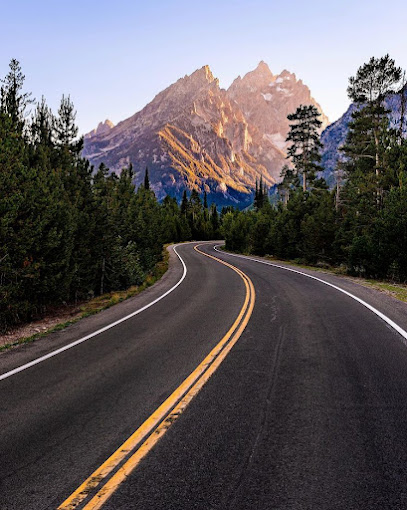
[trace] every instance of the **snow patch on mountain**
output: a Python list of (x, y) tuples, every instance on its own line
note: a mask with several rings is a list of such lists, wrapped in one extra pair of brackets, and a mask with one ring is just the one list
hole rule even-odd
[(281, 133), (267, 134), (266, 132), (264, 135), (263, 133), (263, 138), (269, 141), (274, 145), (280, 149), (280, 150), (285, 151), (287, 147), (287, 144), (286, 140)]
[(261, 93), (261, 94), (266, 101), (271, 101), (273, 96), (272, 95), (271, 93), (267, 93), (265, 94)]

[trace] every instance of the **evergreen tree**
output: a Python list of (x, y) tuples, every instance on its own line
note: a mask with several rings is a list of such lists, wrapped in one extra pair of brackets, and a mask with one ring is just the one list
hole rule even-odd
[(209, 215), (208, 208), (207, 193), (208, 192), (204, 191), (204, 198), (203, 205), (204, 219), (205, 223), (208, 219)]
[(37, 104), (30, 127), (31, 142), (34, 147), (39, 148), (40, 146), (46, 149), (54, 149), (53, 136), (53, 130), (54, 118), (50, 109), (47, 105), (44, 97), (42, 97), (40, 102)]
[(144, 187), (146, 190), (150, 190), (150, 186), (149, 175), (148, 167), (146, 167), (144, 181)]
[(282, 178), (281, 182), (278, 185), (278, 194), (282, 199), (284, 207), (286, 206), (290, 197), (290, 192), (296, 190), (300, 186), (300, 182), (297, 173), (291, 168), (287, 165), (284, 165), (281, 171), (280, 177)]
[(181, 204), (181, 215), (186, 216), (188, 212), (189, 207), (189, 203), (187, 193), (187, 192), (184, 188)]
[(9, 117), (11, 122), (10, 128), (19, 134), (22, 134), (25, 123), (25, 113), (28, 106), (33, 103), (33, 100), (30, 93), (22, 91), (24, 85), (25, 77), (21, 69), (20, 63), (15, 59), (11, 59), (9, 66), (10, 70), (4, 79), (1, 80), (0, 111)]
[(320, 151), (322, 145), (320, 141), (318, 131), (323, 123), (319, 120), (320, 114), (315, 106), (311, 105), (300, 105), (294, 113), (287, 116), (288, 120), (291, 121), (290, 128), (286, 141), (292, 142), (288, 149), (287, 153), (293, 164), (296, 174), (302, 176), (303, 191), (307, 191), (307, 180), (312, 181), (315, 177), (315, 172), (320, 169), (318, 164), (321, 160)]
[(66, 97), (63, 95), (59, 106), (58, 115), (55, 120), (54, 125), (55, 136), (56, 144), (63, 150), (68, 151), (75, 156), (79, 155), (83, 147), (83, 138), (77, 139), (79, 129), (76, 124), (76, 111), (69, 95)]
[(220, 235), (220, 224), (218, 212), (215, 204), (213, 203), (212, 203), (210, 211), (210, 218), (212, 229), (212, 237), (213, 239), (217, 239)]
[(360, 188), (366, 197), (372, 196), (376, 208), (381, 208), (385, 186), (386, 162), (386, 155), (389, 145), (389, 126), (388, 111), (385, 106), (384, 101), (386, 97), (396, 91), (399, 86), (402, 73), (401, 68), (397, 67), (392, 59), (387, 55), (381, 58), (372, 58), (357, 70), (357, 74), (349, 79), (348, 96), (360, 107), (353, 113), (345, 145), (342, 149), (346, 157), (345, 168), (348, 178), (352, 180), (355, 187)]
[(189, 223), (193, 240), (194, 239), (199, 239), (203, 230), (203, 209), (201, 200), (198, 191), (195, 189), (193, 189), (189, 200), (188, 215)]
[(257, 209), (261, 209), (263, 207), (264, 203), (264, 196), (263, 183), (263, 179), (261, 175), (260, 179), (258, 192), (257, 203)]
[(262, 209), (266, 201), (268, 202), (267, 188), (266, 187), (263, 183), (263, 178), (261, 175), (260, 179), (259, 184), (256, 178), (256, 187), (255, 192), (254, 203), (253, 204), (255, 209), (258, 210)]
[(385, 98), (391, 93), (395, 92), (399, 87), (402, 74), (401, 68), (396, 66), (394, 61), (388, 54), (381, 58), (376, 58), (372, 57), (369, 61), (359, 68), (355, 76), (349, 78), (348, 95), (351, 100), (362, 107), (362, 112), (357, 112), (354, 119), (363, 119), (364, 125), (371, 129), (375, 148), (375, 168), (377, 176), (380, 172), (381, 164), (380, 136), (384, 126), (388, 124), (387, 117), (387, 112), (383, 103)]

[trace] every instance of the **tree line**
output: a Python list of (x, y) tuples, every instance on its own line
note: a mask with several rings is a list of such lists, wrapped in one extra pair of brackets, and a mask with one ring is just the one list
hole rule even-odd
[[(220, 238), (221, 216), (214, 205), (209, 206), (205, 195), (203, 201), (195, 190), (188, 196), (185, 190), (180, 207), (175, 198), (167, 197), (160, 204), (151, 189), (147, 169), (143, 185), (135, 189), (135, 174), (131, 167), (123, 169), (119, 176), (111, 172), (103, 164), (95, 171), (88, 161), (81, 157), (83, 139), (78, 137), (78, 128), (75, 122), (76, 112), (70, 97), (63, 96), (57, 114), (53, 113), (43, 98), (36, 105), (29, 93), (24, 92), (24, 78), (19, 61), (11, 60), (9, 72), (1, 82), (0, 113), (0, 331), (5, 332), (12, 326), (44, 314), (52, 306), (84, 300), (100, 294), (141, 284), (162, 258), (164, 243), (201, 239)], [(33, 113), (27, 114), (30, 107)]]
[[(337, 189), (329, 190), (324, 180), (319, 177), (321, 144), (318, 132), (320, 126), (319, 113), (314, 106), (302, 105), (287, 118), (291, 121), (287, 139), (289, 163), (282, 169), (282, 181), (272, 193), (270, 202), (261, 185), (256, 190), (254, 209), (245, 212), (233, 211), (224, 217), (224, 229), (227, 249), (261, 255), (268, 254), (280, 258), (315, 264), (343, 265), (349, 273), (363, 276), (407, 282), (407, 144), (405, 136), (406, 85), (405, 74), (388, 55), (381, 58), (372, 58), (358, 69), (356, 74), (349, 79), (348, 96), (357, 106), (349, 125), (346, 142), (340, 149), (341, 155), (336, 171)], [(385, 106), (390, 102), (396, 106), (392, 112)]]
[[(344, 265), (350, 273), (407, 282), (407, 143), (405, 137), (406, 82), (402, 71), (388, 55), (382, 58), (371, 58), (349, 81), (348, 96), (358, 106), (352, 118), (336, 171), (337, 187), (331, 191), (319, 176), (321, 143), (318, 134), (321, 123), (315, 106), (301, 105), (290, 117), (288, 163), (283, 169), (281, 183), (274, 189), (270, 199), (262, 180), (256, 185), (253, 208), (243, 212), (231, 207), (223, 208), (219, 215), (215, 204), (208, 204), (206, 193), (202, 197), (194, 190), (188, 194), (185, 190), (180, 204), (169, 195), (160, 203), (151, 190), (147, 168), (143, 184), (135, 189), (135, 174), (131, 166), (117, 175), (102, 164), (96, 171), (81, 155), (84, 140), (79, 137), (75, 119), (76, 113), (70, 97), (63, 96), (57, 114), (52, 113), (43, 97), (37, 104), (24, 89), (24, 77), (19, 63), (12, 59), (8, 73), (1, 83), (0, 110), (0, 331), (4, 332), (12, 326), (39, 316), (55, 305), (81, 301), (107, 292), (141, 284), (161, 259), (164, 243), (225, 238), (227, 249), (261, 255), (269, 254), (284, 259), (294, 259), (314, 264)], [(392, 121), (386, 106), (389, 97), (396, 100), (398, 117), (392, 111)]]

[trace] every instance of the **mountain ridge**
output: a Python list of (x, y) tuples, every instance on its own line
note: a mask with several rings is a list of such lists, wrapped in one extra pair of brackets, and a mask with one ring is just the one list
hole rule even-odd
[[(180, 197), (184, 189), (195, 189), (200, 193), (207, 192), (216, 203), (246, 206), (251, 200), (256, 183), (261, 177), (267, 186), (271, 186), (278, 181), (281, 169), (286, 161), (285, 140), (289, 123), (281, 120), (305, 99), (311, 101), (322, 111), (320, 107), (312, 97), (308, 87), (292, 73), (285, 70), (278, 75), (273, 75), (266, 63), (262, 60), (257, 67), (245, 75), (237, 78), (227, 90), (220, 87), (208, 64), (181, 78), (157, 94), (144, 108), (113, 126), (111, 122), (100, 123), (96, 129), (85, 135), (83, 155), (96, 167), (102, 162), (114, 172), (120, 172), (121, 168), (132, 164), (135, 170), (136, 185), (142, 181), (145, 167), (149, 166), (151, 186), (161, 199), (167, 194)], [(274, 121), (267, 121), (267, 115), (273, 117)]]
[[(322, 175), (330, 186), (335, 185), (335, 171), (337, 164), (341, 157), (340, 147), (344, 144), (347, 136), (349, 123), (352, 119), (353, 112), (357, 109), (356, 105), (352, 103), (340, 118), (325, 128), (321, 135), (321, 141), (323, 145), (321, 166), (323, 167)], [(391, 128), (398, 128), (400, 121), (400, 105), (401, 97), (400, 93), (394, 93), (385, 99), (385, 105), (389, 112), (389, 120)], [(407, 90), (404, 95), (407, 97)], [(405, 130), (403, 135), (406, 135)]]

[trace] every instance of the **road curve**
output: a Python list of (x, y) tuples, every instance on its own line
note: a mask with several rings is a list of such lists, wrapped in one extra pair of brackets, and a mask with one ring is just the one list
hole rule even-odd
[[(193, 402), (187, 412), (113, 496), (104, 508), (110, 510), (134, 508), (174, 509), (287, 510), (342, 509), (403, 509), (407, 507), (407, 349), (402, 337), (368, 309), (350, 297), (330, 287), (302, 275), (226, 254), (215, 253), (221, 258), (233, 263), (250, 277), (256, 290), (256, 305), (248, 327), (224, 363)], [(389, 297), (340, 278), (310, 271), (315, 275), (343, 288), (381, 311), (406, 330), (406, 306)], [(213, 245), (204, 248), (213, 254)]]
[[(238, 267), (253, 283), (257, 300), (249, 322), (226, 358), (176, 422), (103, 505), (103, 509), (186, 509), (401, 509), (407, 507), (407, 348), (400, 335), (371, 311), (347, 295), (300, 274), (214, 251), (214, 243), (208, 243), (200, 249)], [(234, 270), (196, 252), (191, 244), (178, 248), (188, 270), (185, 281), (164, 299), (142, 313), (81, 344), (1, 382), (0, 479), (1, 509), (56, 508), (136, 430), (199, 364), (231, 328), (247, 298), (247, 286)], [(79, 338), (146, 304), (173, 286), (182, 274), (182, 266), (176, 260), (167, 276), (148, 293), (73, 327), (50, 338), (0, 356), (0, 373), (4, 373)], [(358, 296), (406, 330), (407, 321), (406, 306), (386, 296), (330, 275), (316, 275)]]
[[(140, 295), (102, 313), (84, 320), (69, 329), (0, 356), (0, 374), (9, 374), (0, 383), (0, 407), (1, 417), (0, 440), (0, 509), (35, 509), (56, 508), (142, 424), (179, 386), (226, 334), (235, 322), (246, 301), (246, 284), (240, 275), (229, 267), (195, 251), (193, 243), (179, 246), (178, 251), (187, 268), (185, 279), (170, 294), (142, 312), (122, 322), (117, 322), (154, 301), (179, 283), (186, 271), (173, 252), (170, 270), (158, 284)], [(28, 365), (41, 357), (43, 361), (20, 371), (19, 367)], [(66, 350), (73, 342), (83, 338), (87, 340)], [(93, 332), (101, 330), (99, 334), (92, 337)], [(58, 355), (48, 357), (58, 349)]]

